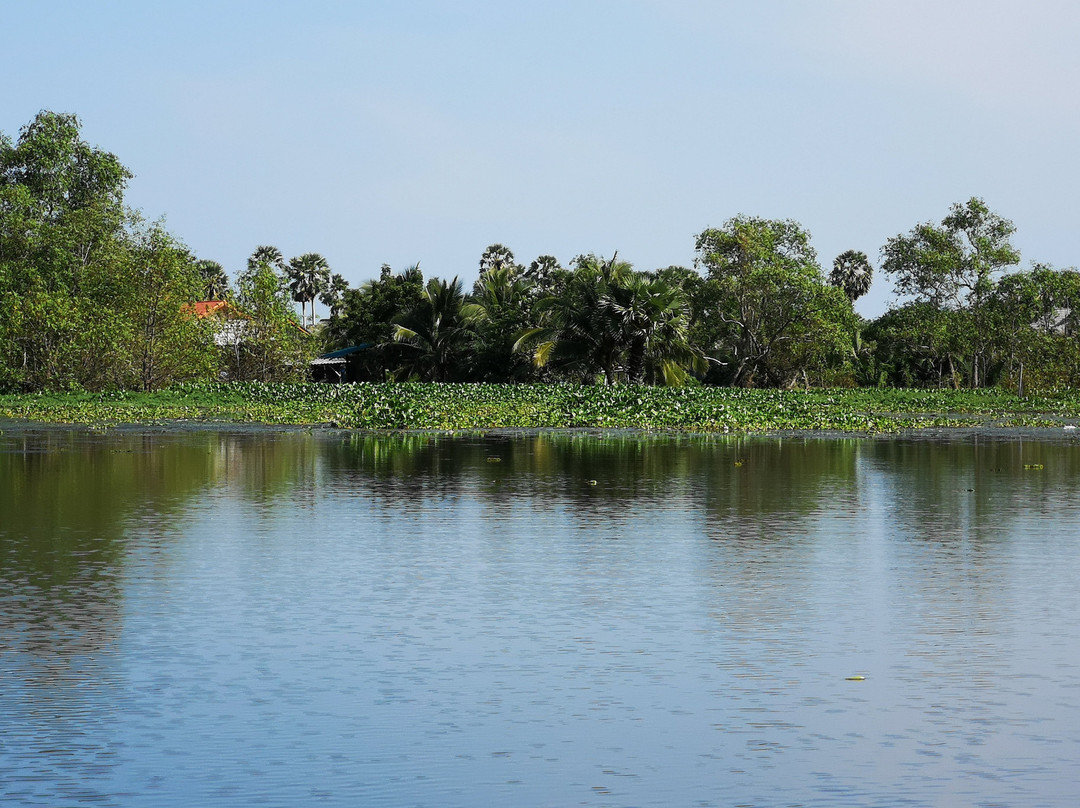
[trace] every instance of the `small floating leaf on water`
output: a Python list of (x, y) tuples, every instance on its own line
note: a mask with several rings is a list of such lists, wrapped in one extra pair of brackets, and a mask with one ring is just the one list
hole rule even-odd
[(1024, 470), (1043, 470), (1044, 468), (1043, 464), (1024, 464)]
[(740, 460), (736, 460), (734, 464), (735, 467), (741, 467), (744, 465), (744, 461)]
[(502, 462), (502, 457), (490, 456), (486, 458), (488, 463), (498, 463)]
[(854, 675), (846, 677), (846, 681), (865, 681), (866, 677), (863, 675)]
[(587, 483), (588, 485), (593, 486), (597, 485), (597, 480), (593, 479), (592, 480), (588, 480)]

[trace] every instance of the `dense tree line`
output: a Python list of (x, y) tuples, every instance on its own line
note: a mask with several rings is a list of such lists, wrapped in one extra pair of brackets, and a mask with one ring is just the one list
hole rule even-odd
[[(114, 155), (83, 142), (76, 116), (43, 111), (22, 129), (16, 141), (0, 134), (0, 389), (15, 390), (123, 388), (149, 390), (185, 380), (217, 378), (257, 379), (304, 378), (311, 346), (293, 311), (289, 290), (272, 262), (257, 261), (239, 278), (236, 292), (230, 291), (223, 267), (212, 261), (199, 261), (158, 223), (148, 223), (123, 204), (124, 191), (131, 174)], [(236, 311), (243, 312), (244, 332), (232, 345), (221, 344), (221, 320), (196, 316), (194, 302), (227, 297)], [(294, 298), (311, 300), (306, 286), (293, 291)]]
[[(976, 198), (953, 205), (938, 225), (927, 221), (889, 239), (881, 250), (881, 269), (892, 281), (901, 300), (873, 322), (859, 318), (852, 306), (873, 283), (874, 268), (864, 251), (847, 250), (825, 272), (803, 226), (794, 221), (738, 216), (696, 235), (694, 266), (640, 271), (616, 255), (579, 254), (565, 267), (550, 254), (520, 264), (508, 247), (494, 243), (480, 257), (478, 279), (468, 291), (457, 278), (425, 277), (419, 264), (396, 272), (384, 264), (379, 277), (353, 289), (314, 251), (288, 260), (274, 246), (258, 246), (233, 283), (219, 262), (198, 258), (158, 223), (147, 223), (124, 205), (123, 194), (131, 174), (115, 156), (84, 143), (73, 115), (42, 112), (12, 140), (0, 134), (0, 389), (115, 388), (152, 389), (182, 380), (219, 378), (273, 380), (302, 379), (317, 352), (360, 346), (348, 359), (351, 379), (673, 385), (978, 387), (1037, 388), (1080, 384), (1080, 352), (1076, 338), (1080, 273), (1037, 264), (1024, 271), (1011, 240), (1015, 227)], [(196, 316), (196, 301), (225, 301), (213, 317)], [(317, 301), (328, 309), (325, 320), (315, 318)]]
[(548, 255), (524, 266), (505, 245), (491, 245), (480, 259), (480, 277), (468, 295), (457, 281), (425, 280), (417, 265), (395, 274), (385, 265), (380, 278), (347, 293), (323, 335), (327, 349), (360, 344), (367, 348), (355, 358), (354, 377), (367, 380), (399, 379), (673, 384), (694, 383), (745, 386), (858, 386), (1046, 388), (1080, 383), (1080, 349), (1076, 337), (1080, 273), (1041, 265), (1019, 270), (1020, 255), (1010, 242), (1015, 227), (976, 198), (953, 205), (939, 225), (926, 222), (888, 240), (881, 252), (883, 269), (906, 300), (871, 322), (856, 315), (852, 304), (869, 290), (875, 272), (865, 253), (851, 249), (836, 257), (826, 277), (806, 232), (797, 222), (739, 216), (697, 235), (695, 265), (642, 272), (615, 257), (579, 256), (565, 269)]

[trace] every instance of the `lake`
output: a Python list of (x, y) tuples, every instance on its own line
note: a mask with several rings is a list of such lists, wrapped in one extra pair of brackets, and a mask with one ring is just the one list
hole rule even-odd
[(256, 429), (75, 429), (5, 424), (0, 440), (0, 804), (7, 806), (480, 806), (1066, 806), (1080, 790), (1080, 447), (1067, 431), (1057, 440), (962, 436), (930, 438), (724, 438), (575, 433), (463, 436)]

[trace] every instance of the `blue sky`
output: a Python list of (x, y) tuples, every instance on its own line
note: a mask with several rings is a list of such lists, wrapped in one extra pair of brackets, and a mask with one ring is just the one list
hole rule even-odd
[[(234, 274), (258, 244), (275, 244), (288, 256), (317, 250), (354, 285), (376, 276), (383, 261), (399, 269), (418, 260), (426, 274), (473, 280), (483, 248), (501, 241), (524, 263), (547, 252), (566, 262), (581, 252), (618, 253), (641, 270), (693, 262), (694, 235), (737, 214), (796, 219), (810, 231), (823, 267), (846, 248), (863, 249), (875, 264), (886, 238), (945, 215), (950, 204), (976, 195), (1016, 224), (1023, 259), (1070, 267), (1080, 263), (1075, 197), (1080, 184), (1079, 3), (950, 2), (625, 0), (621, 2), (218, 2), (0, 2), (6, 41), (0, 55), (0, 130), (12, 136), (42, 108), (77, 113), (87, 141), (113, 152), (135, 173), (127, 202), (167, 224), (199, 257), (219, 260)], [(894, 297), (881, 276), (857, 308), (868, 317), (884, 311)]]

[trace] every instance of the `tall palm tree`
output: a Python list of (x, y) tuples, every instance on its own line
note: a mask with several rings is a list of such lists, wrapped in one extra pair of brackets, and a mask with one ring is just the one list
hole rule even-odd
[(705, 361), (701, 353), (691, 346), (688, 339), (690, 320), (688, 302), (682, 288), (635, 273), (608, 285), (606, 293), (600, 301), (600, 307), (613, 329), (617, 331), (626, 354), (626, 374), (629, 384), (642, 384), (649, 370), (654, 384), (660, 381), (668, 385), (681, 385), (687, 378), (686, 368), (704, 371)]
[(478, 278), (473, 287), (473, 295), (479, 295), (485, 279), (489, 273), (507, 271), (512, 274), (516, 274), (522, 270), (515, 262), (514, 254), (510, 249), (501, 244), (492, 244), (487, 247), (481, 257), (479, 264), (479, 273)]
[(323, 290), (319, 293), (319, 300), (330, 309), (331, 316), (339, 315), (344, 301), (344, 295), (350, 288), (348, 283), (344, 277), (340, 274), (335, 273), (330, 276), (329, 281)]
[(325, 258), (317, 253), (307, 253), (291, 259), (286, 269), (289, 280), (289, 287), (295, 301), (300, 302), (302, 307), (302, 319), (306, 310), (306, 304), (311, 303), (310, 322), (314, 326), (314, 301), (326, 288), (330, 282), (330, 268)]
[(279, 272), (284, 271), (285, 266), (283, 256), (280, 250), (274, 246), (262, 245), (256, 248), (248, 259), (247, 264), (249, 272), (255, 270), (263, 266), (269, 266)]
[(515, 266), (515, 258), (513, 252), (508, 248), (501, 244), (492, 244), (487, 247), (481, 257), (479, 264), (479, 268), (481, 277), (491, 270)]
[(456, 277), (449, 282), (436, 278), (430, 279), (425, 288), (425, 295), (417, 305), (397, 319), (394, 341), (408, 347), (409, 353), (401, 372), (438, 382), (447, 381), (459, 370), (457, 366), (461, 356), (474, 338), (470, 325), (480, 314), (478, 307), (465, 301), (460, 280)]
[(860, 251), (848, 250), (835, 257), (833, 268), (829, 276), (829, 283), (833, 286), (840, 288), (852, 303), (867, 293), (871, 285), (873, 276), (873, 269), (866, 254)]
[(224, 298), (229, 288), (228, 278), (222, 265), (216, 261), (203, 259), (196, 261), (195, 265), (203, 281), (202, 294), (204, 300), (220, 300)]

